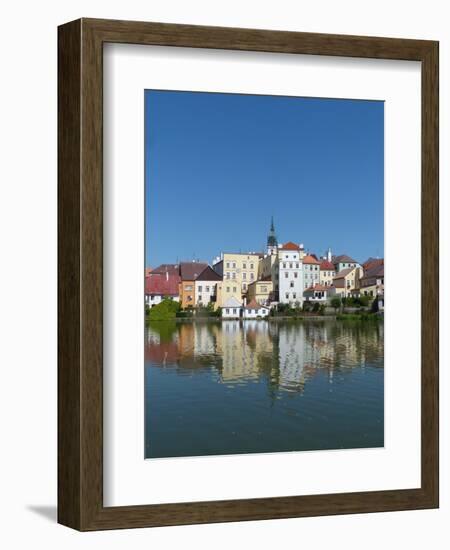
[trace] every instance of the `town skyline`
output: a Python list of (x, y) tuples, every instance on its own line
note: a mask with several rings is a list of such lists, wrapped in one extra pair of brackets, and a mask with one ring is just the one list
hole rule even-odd
[(274, 217), (279, 242), (293, 241), (303, 243), (309, 251), (321, 255), (330, 247), (339, 254), (344, 253), (363, 261), (368, 256), (384, 257), (384, 102), (375, 101), (345, 100), (189, 92), (170, 92), (147, 90), (145, 96), (145, 264), (151, 266), (198, 258), (209, 262), (222, 251), (263, 251), (270, 218)]

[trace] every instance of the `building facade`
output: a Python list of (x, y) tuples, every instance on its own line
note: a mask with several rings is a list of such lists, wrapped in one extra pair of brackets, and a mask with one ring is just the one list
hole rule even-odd
[(250, 302), (253, 300), (262, 305), (268, 305), (272, 301), (273, 295), (273, 284), (272, 279), (268, 278), (264, 280), (259, 280), (252, 283), (248, 285), (247, 296), (247, 301)]
[(213, 264), (214, 270), (221, 276), (223, 283), (236, 286), (239, 288), (241, 301), (245, 295), (249, 284), (258, 279), (259, 261), (263, 254), (253, 253), (223, 253), (219, 261)]
[(327, 260), (322, 260), (320, 264), (320, 274), (319, 283), (324, 286), (332, 286), (333, 279), (336, 274), (334, 264)]
[(243, 318), (248, 319), (253, 319), (264, 318), (269, 315), (269, 307), (262, 305), (253, 299), (250, 303), (243, 307)]
[(321, 262), (313, 255), (309, 254), (303, 257), (303, 263), (304, 279), (303, 290), (315, 285), (320, 284), (320, 266)]
[(303, 263), (300, 257), (300, 247), (291, 241), (278, 248), (278, 300), (280, 303), (294, 305), (302, 305), (303, 301), (304, 278), (303, 277)]
[(215, 306), (217, 299), (217, 284), (221, 281), (221, 277), (208, 265), (197, 278), (194, 283), (195, 289), (195, 306), (207, 306), (212, 303)]
[(221, 313), (223, 318), (227, 319), (233, 319), (240, 318), (242, 314), (242, 304), (235, 298), (231, 297), (224, 302)]
[(179, 286), (180, 304), (183, 309), (195, 306), (195, 282), (199, 275), (205, 270), (208, 265), (202, 262), (180, 262), (180, 278), (181, 278)]

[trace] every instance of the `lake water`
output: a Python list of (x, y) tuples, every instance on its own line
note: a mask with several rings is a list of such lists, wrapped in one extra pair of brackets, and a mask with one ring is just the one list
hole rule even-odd
[(379, 447), (384, 445), (384, 343), (382, 322), (230, 320), (226, 321), (189, 323), (153, 322), (146, 327), (145, 342), (145, 448), (146, 458), (358, 448)]

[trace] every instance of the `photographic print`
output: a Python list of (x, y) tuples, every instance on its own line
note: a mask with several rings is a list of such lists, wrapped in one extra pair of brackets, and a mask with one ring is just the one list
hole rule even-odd
[(145, 90), (145, 360), (145, 459), (163, 458), (384, 447), (384, 102), (377, 101), (154, 90)]

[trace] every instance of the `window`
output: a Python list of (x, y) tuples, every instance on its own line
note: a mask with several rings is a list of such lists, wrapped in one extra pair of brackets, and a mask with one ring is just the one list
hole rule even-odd
[(244, 291), (248, 288), (247, 287), (246, 283), (243, 283), (242, 287)]
[(252, 263), (250, 263), (250, 268), (251, 270), (254, 269), (254, 264)]
[(246, 272), (243, 272), (242, 275), (243, 280), (245, 280), (247, 275)]
[(229, 308), (226, 308), (225, 310), (228, 315), (229, 313)]
[(202, 292), (202, 286), (199, 286), (198, 288), (198, 292)]
[(244, 261), (243, 265), (243, 269), (247, 269), (246, 264)]
[(226, 279), (230, 279), (230, 274), (228, 271), (226, 274)]
[(230, 262), (226, 262), (226, 268), (230, 268)]
[(232, 279), (236, 279), (236, 274), (234, 271), (232, 274)]
[(267, 291), (267, 287), (263, 286), (261, 288), (261, 292), (264, 293), (268, 292)]
[(286, 268), (286, 264), (287, 265), (284, 261), (283, 263), (283, 268)]
[(294, 268), (293, 267), (293, 263), (291, 261), (289, 265), (290, 269)]
[(205, 287), (206, 292), (210, 292), (210, 287), (208, 286)]
[(236, 262), (233, 262), (232, 267), (235, 268), (236, 268)]
[(296, 263), (296, 267), (298, 270), (299, 267), (299, 263)]
[(230, 287), (226, 287), (226, 292), (229, 293), (230, 291)]
[(233, 293), (236, 293), (237, 291), (237, 287), (233, 287)]
[(236, 314), (236, 308), (233, 308), (233, 314)]
[(294, 272), (294, 278), (298, 278), (298, 273), (296, 272)]
[(186, 285), (185, 288), (186, 291), (192, 291), (192, 285)]
[(294, 288), (294, 283), (292, 280), (290, 283), (290, 288)]
[(288, 272), (285, 272), (285, 278), (288, 278)]
[(293, 298), (295, 301), (296, 297), (296, 293), (293, 293)]
[(250, 279), (253, 280), (254, 280), (254, 273), (250, 273)]
[(289, 299), (289, 293), (286, 293), (285, 295), (286, 299)]

